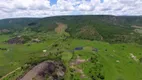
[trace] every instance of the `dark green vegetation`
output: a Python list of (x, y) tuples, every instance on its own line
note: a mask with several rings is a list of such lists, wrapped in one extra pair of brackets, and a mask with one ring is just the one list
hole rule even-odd
[(57, 25), (56, 23), (60, 22), (66, 24), (67, 24), (68, 28), (67, 30), (71, 35), (73, 38), (77, 38), (93, 40), (101, 40), (106, 41), (112, 43), (116, 43), (116, 42), (120, 43), (125, 42), (135, 42), (140, 43), (142, 42), (141, 37), (138, 33), (133, 30), (137, 29), (131, 26), (142, 26), (142, 17), (140, 16), (107, 16), (101, 15), (97, 16), (93, 16), (89, 15), (91, 16), (69, 16), (53, 17), (49, 17), (41, 19), (11, 19), (1, 20), (0, 23), (0, 28), (9, 28), (13, 29), (14, 28), (14, 31), (13, 30), (9, 30), (14, 32), (15, 32), (15, 30), (20, 29), (19, 31), (23, 30), (23, 28), (28, 28), (29, 32), (31, 30), (37, 32), (42, 32), (53, 31)]
[[(103, 16), (69, 16), (55, 17), (51, 17), (40, 19), (8, 19), (0, 21), (1, 32), (0, 37), (0, 75), (1, 77), (7, 74), (9, 75), (4, 78), (4, 80), (15, 80), (18, 78), (23, 77), (25, 73), (41, 62), (48, 60), (59, 61), (63, 63), (66, 68), (66, 71), (64, 75), (64, 80), (142, 80), (142, 45), (141, 47), (142, 41), (141, 31), (142, 21), (142, 17), (138, 17), (128, 16), (127, 17), (121, 16), (116, 17), (114, 16)], [(8, 73), (11, 72), (13, 73)]]
[(6, 19), (0, 20), (0, 27), (1, 29), (6, 28), (10, 29), (9, 28), (11, 29), (16, 28), (20, 28), (26, 26), (27, 26), (27, 24), (34, 22), (35, 22), (40, 18), (18, 18), (20, 19), (14, 18), (16, 19), (13, 18), (11, 19)]

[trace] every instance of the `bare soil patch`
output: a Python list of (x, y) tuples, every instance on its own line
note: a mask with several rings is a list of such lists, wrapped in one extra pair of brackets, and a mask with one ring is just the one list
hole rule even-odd
[(67, 25), (62, 23), (55, 23), (59, 26), (56, 28), (55, 27), (55, 32), (60, 33), (66, 30), (67, 29)]

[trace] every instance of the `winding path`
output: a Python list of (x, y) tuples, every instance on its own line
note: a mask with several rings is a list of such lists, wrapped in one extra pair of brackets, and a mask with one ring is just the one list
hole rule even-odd
[(10, 72), (1, 78), (0, 80), (2, 80), (11, 74), (15, 72), (16, 72), (16, 71), (21, 69), (21, 67), (18, 67), (18, 68)]

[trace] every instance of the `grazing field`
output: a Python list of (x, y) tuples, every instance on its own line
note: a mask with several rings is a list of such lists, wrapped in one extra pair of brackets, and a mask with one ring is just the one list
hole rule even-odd
[[(29, 58), (37, 57), (41, 57), (42, 53), (43, 54), (42, 50), (48, 48), (49, 45), (55, 41), (56, 40), (48, 40), (47, 42), (41, 43), (34, 43), (30, 45), (32, 46), (28, 46), (25, 44), (26, 45), (20, 44), (18, 44), (14, 45), (16, 44), (11, 45), (13, 44), (8, 44), (0, 43), (0, 47), (3, 48), (7, 48), (7, 50), (0, 50), (0, 74), (1, 76), (4, 75), (9, 72), (17, 68), (17, 67), (21, 67), (22, 66), (27, 62), (31, 59)], [(0, 36), (0, 38), (2, 38), (5, 36)]]
[[(93, 52), (89, 50), (91, 49), (86, 49), (78, 51), (75, 51), (74, 55), (75, 54), (77, 56), (81, 56), (82, 59), (89, 59), (94, 56), (98, 56), (99, 60), (99, 64), (100, 62), (102, 66), (103, 64), (103, 74), (105, 79), (103, 80), (141, 80), (142, 78), (142, 68), (141, 70), (142, 65), (139, 61), (139, 60), (137, 61), (132, 58), (130, 54), (132, 54), (131, 53), (135, 55), (137, 59), (141, 59), (139, 58), (142, 57), (142, 53), (141, 51), (142, 47), (136, 44), (110, 44), (102, 42), (92, 41), (86, 42), (88, 41), (82, 40), (72, 40), (71, 46), (73, 47), (80, 46), (84, 46), (82, 47), (88, 46), (98, 48), (99, 51), (97, 52)], [(93, 69), (93, 65), (95, 65), (88, 61), (84, 62), (80, 65), (81, 66), (81, 70), (82, 68), (86, 74), (84, 75), (88, 75), (89, 74), (88, 69), (90, 66), (90, 69)], [(90, 79), (86, 79), (84, 80), (88, 80)], [(79, 65), (75, 65), (78, 66), (79, 66)], [(75, 44), (76, 43), (78, 44)], [(79, 78), (80, 80), (80, 77)]]
[[(65, 63), (65, 65), (69, 68), (67, 68), (66, 78), (65, 80), (69, 79), (70, 80), (78, 79), (81, 80), (81, 79), (86, 80), (90, 80), (92, 79), (91, 75), (93, 76), (97, 74), (99, 75), (99, 73), (101, 77), (95, 76), (94, 78), (98, 79), (97, 80), (101, 79), (108, 80), (141, 80), (142, 78), (142, 65), (139, 61), (139, 60), (142, 56), (142, 46), (141, 46), (137, 44), (110, 44), (105, 42), (95, 41), (84, 40), (72, 39), (68, 39), (65, 41), (59, 41), (55, 43), (59, 45), (60, 45), (60, 49), (62, 45), (62, 47), (64, 51), (62, 54), (62, 58), (61, 58)], [(42, 50), (47, 48), (46, 47), (50, 44), (51, 44), (53, 40), (51, 42), (49, 39), (49, 41), (42, 43), (32, 44), (32, 45), (28, 47), (25, 45), (10, 45), (11, 47), (9, 48), (5, 43), (5, 47), (10, 49), (9, 51), (1, 51), (0, 56), (1, 54), (0, 61), (0, 73), (1, 71), (0, 75), (2, 76), (18, 67), (23, 66), (25, 62), (27, 62), (30, 58), (35, 57), (40, 57), (42, 53), (43, 54)], [(83, 47), (83, 49), (79, 50), (75, 50), (76, 47)], [(50, 50), (50, 52), (56, 52), (56, 46), (54, 49)], [(132, 53), (138, 60), (137, 62), (131, 55)], [(98, 51), (93, 51), (93, 47), (94, 48), (98, 49)], [(94, 71), (95, 72), (90, 72), (90, 71)], [(22, 72), (21, 70), (19, 73)], [(64, 49), (67, 48), (69, 49)]]
[[(26, 23), (22, 24), (22, 21), (19, 22), (20, 19), (12, 20), (14, 21), (11, 25), (7, 24), (7, 28), (1, 28), (0, 41), (0, 80), (13, 80), (28, 79), (23, 77), (26, 75), (29, 76), (28, 73), (32, 72), (30, 78), (31, 79), (36, 79), (42, 77), (39, 79), (55, 80), (53, 79), (62, 80), (142, 80), (142, 49), (141, 22), (142, 18), (135, 17), (135, 18), (131, 17), (103, 16), (64, 16), (60, 17), (52, 17), (40, 19), (33, 22), (29, 19), (29, 23), (26, 21)], [(37, 73), (33, 75), (33, 74), (36, 69), (38, 69)], [(21, 27), (14, 25), (19, 23)], [(48, 66), (46, 62), (43, 61), (48, 61)], [(2, 21), (0, 24), (4, 25)], [(138, 26), (131, 26), (133, 25), (140, 25)], [(25, 21), (26, 19), (21, 19)], [(39, 64), (40, 66), (36, 68)], [(10, 20), (6, 20), (6, 22)]]

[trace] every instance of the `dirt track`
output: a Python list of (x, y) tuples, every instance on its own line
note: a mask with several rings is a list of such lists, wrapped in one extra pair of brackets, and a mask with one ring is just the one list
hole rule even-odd
[(18, 68), (10, 72), (1, 78), (0, 80), (2, 80), (11, 74), (15, 72), (16, 72), (16, 71), (21, 69), (21, 67), (18, 67)]

